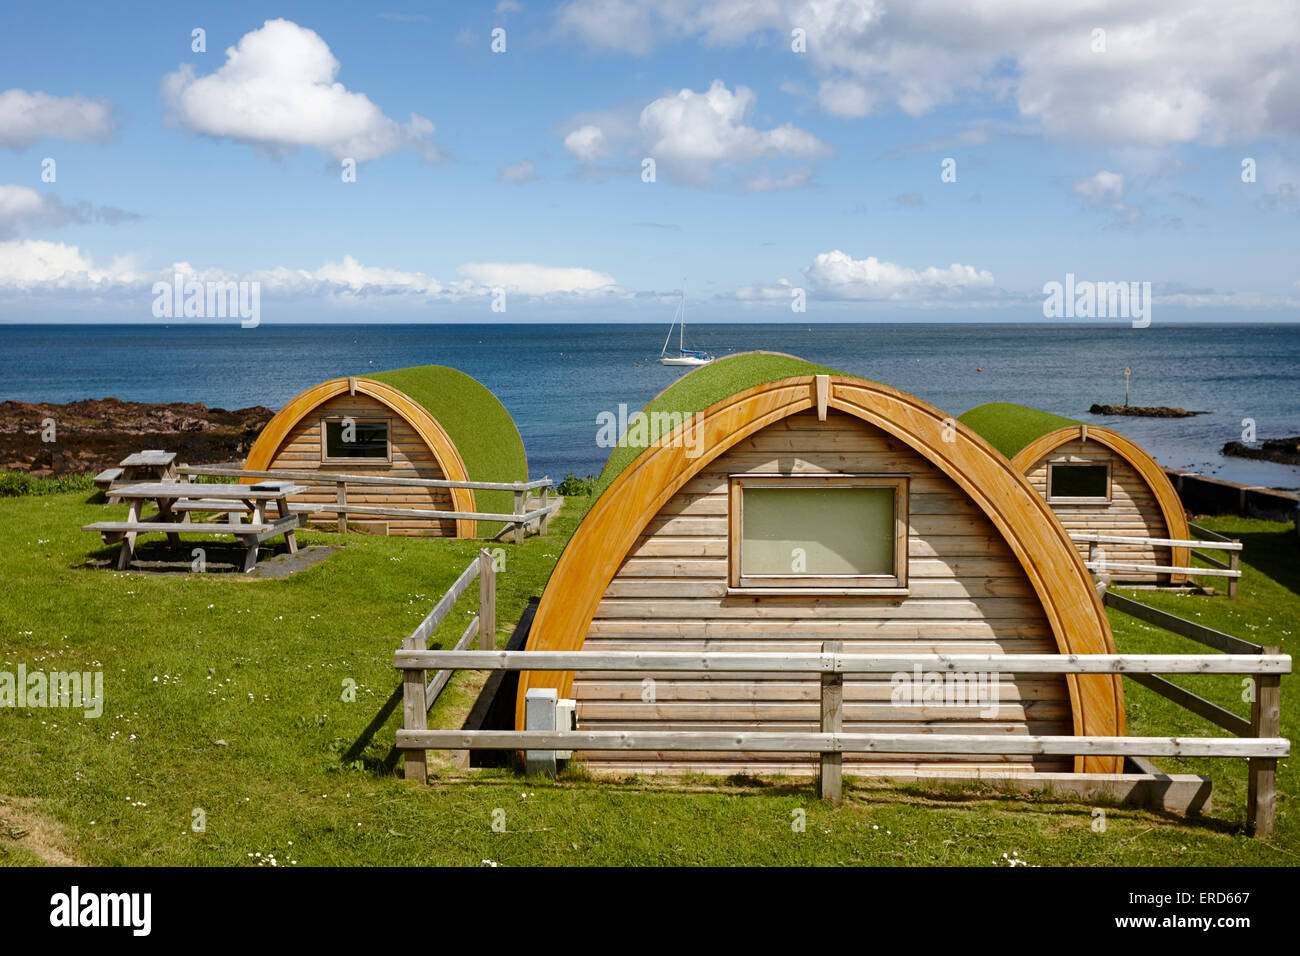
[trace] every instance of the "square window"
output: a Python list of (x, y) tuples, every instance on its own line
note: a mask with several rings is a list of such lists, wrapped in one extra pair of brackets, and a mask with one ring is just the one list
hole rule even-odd
[(1050, 463), (1048, 478), (1048, 502), (1053, 503), (1105, 503), (1111, 501), (1109, 464)]
[(322, 419), (322, 460), (369, 460), (386, 461), (390, 460), (389, 439), (389, 422), (385, 420), (364, 420), (345, 418), (343, 419)]
[(729, 585), (745, 592), (848, 593), (865, 591), (905, 593), (907, 570), (907, 478), (892, 476), (819, 475), (780, 477), (741, 475), (731, 476), (730, 505)]

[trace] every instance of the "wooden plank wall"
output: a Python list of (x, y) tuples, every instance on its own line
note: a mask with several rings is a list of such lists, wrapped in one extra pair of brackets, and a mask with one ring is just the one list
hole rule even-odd
[[(992, 524), (950, 479), (903, 443), (857, 418), (832, 411), (822, 424), (811, 411), (777, 422), (734, 447), (683, 487), (648, 525), (609, 585), (588, 632), (585, 650), (818, 651), (823, 640), (843, 640), (845, 651), (944, 653), (1052, 653), (1057, 650), (1044, 614), (1019, 563)], [(909, 596), (727, 597), (727, 475), (741, 472), (904, 474), (910, 476)], [(573, 684), (582, 729), (817, 730), (821, 680), (758, 674), (622, 674), (578, 673)], [(1071, 734), (1072, 724), (1065, 679), (1060, 676), (1018, 679), (1005, 674), (999, 686), (1000, 712), (992, 719), (935, 701), (910, 708), (892, 705), (890, 675), (844, 681), (845, 731)], [(790, 754), (665, 753), (652, 754), (585, 753), (578, 757), (596, 772), (812, 773), (818, 765), (815, 756)], [(1069, 760), (1051, 759), (909, 755), (873, 757), (845, 755), (845, 771), (919, 768), (1069, 771)], [(653, 702), (646, 701), (645, 677), (653, 680)]]
[[(1050, 504), (1069, 533), (1089, 532), (1112, 535), (1165, 538), (1171, 537), (1158, 502), (1145, 480), (1124, 457), (1098, 442), (1076, 440), (1060, 446), (1033, 466), (1026, 476), (1037, 492), (1047, 499), (1048, 464), (1062, 462), (1086, 464), (1110, 462), (1112, 501), (1108, 504)], [(1101, 544), (1110, 561), (1170, 566), (1172, 560), (1170, 549), (1139, 545)], [(1127, 571), (1113, 573), (1112, 581), (1155, 583), (1158, 579), (1168, 582), (1168, 576)], [(1079, 541), (1078, 548), (1086, 560), (1089, 552), (1089, 543)]]
[[(404, 419), (370, 396), (341, 394), (325, 402), (296, 425), (275, 455), (268, 470), (278, 469), (312, 470), (350, 474), (439, 479), (445, 476), (433, 453)], [(321, 462), (321, 419), (347, 416), (357, 419), (384, 418), (390, 420), (390, 442), (392, 462)], [(394, 507), (452, 510), (452, 503), (449, 490), (398, 486), (363, 486), (348, 484), (348, 503), (363, 503)], [(394, 535), (455, 537), (456, 521), (439, 521), (430, 519), (359, 517), (348, 516), (348, 526), (352, 530)], [(332, 483), (312, 487), (311, 491), (293, 499), (295, 503), (336, 504), (336, 486)], [(337, 526), (337, 516), (332, 513), (312, 513), (309, 520), (332, 529)]]

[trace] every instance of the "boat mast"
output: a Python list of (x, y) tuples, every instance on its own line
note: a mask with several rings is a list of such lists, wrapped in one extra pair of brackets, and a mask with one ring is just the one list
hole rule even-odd
[(681, 323), (679, 333), (679, 353), (684, 352), (684, 329), (686, 317), (685, 280), (683, 277), (682, 284), (681, 313)]

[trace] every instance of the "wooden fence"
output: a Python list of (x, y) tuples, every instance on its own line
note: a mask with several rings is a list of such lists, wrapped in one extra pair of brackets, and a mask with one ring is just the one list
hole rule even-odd
[[(404, 645), (395, 655), (395, 666), (404, 673), (407, 687), (423, 689), (427, 669), (667, 672), (772, 672), (818, 676), (821, 680), (821, 716), (819, 732), (714, 731), (591, 731), (554, 729), (553, 716), (549, 727), (519, 731), (428, 730), (420, 710), (419, 724), (407, 723), (397, 733), (396, 746), (405, 753), (408, 779), (426, 781), (426, 750), (506, 749), (530, 751), (528, 764), (535, 766), (534, 753), (561, 750), (654, 751), (810, 752), (819, 754), (819, 790), (822, 797), (837, 803), (841, 795), (843, 753), (1078, 756), (1083, 755), (1234, 757), (1249, 759), (1250, 790), (1248, 816), (1253, 832), (1270, 837), (1274, 830), (1276, 760), (1289, 754), (1290, 742), (1280, 736), (1280, 674), (1291, 672), (1291, 658), (1274, 648), (1262, 648), (1213, 631), (1230, 642), (1230, 653), (1209, 655), (931, 654), (844, 654), (840, 642), (826, 642), (821, 653), (534, 651), (426, 651)], [(844, 733), (843, 728), (843, 675), (886, 674), (909, 671), (915, 667), (942, 672), (1020, 674), (1119, 674), (1129, 676), (1243, 738), (1062, 736), (991, 734)], [(1153, 675), (1165, 673), (1253, 674), (1257, 691), (1249, 722)], [(1254, 649), (1246, 654), (1236, 651), (1242, 645)]]
[[(465, 594), (475, 579), (479, 580), (480, 610), (469, 623), (452, 649), (453, 653), (464, 653), (477, 635), (480, 651), (490, 651), (494, 648), (496, 597), (495, 568), (491, 554), (484, 548), (471, 562), (423, 620), (403, 642), (398, 653), (427, 653), (427, 642), (461, 596)], [(449, 666), (438, 671), (426, 686), (426, 670), (411, 668), (403, 671), (403, 728), (418, 732), (426, 728), (428, 714), (457, 667)], [(427, 773), (426, 753), (421, 750), (406, 752), (407, 775), (424, 779)]]
[[(268, 471), (246, 470), (237, 466), (217, 465), (196, 466), (182, 465), (177, 468), (178, 476), (205, 476), (286, 480), (336, 485), (336, 501), (335, 505), (315, 504), (293, 504), (291, 510), (298, 513), (328, 513), (337, 515), (337, 531), (347, 533), (349, 514), (446, 520), (476, 520), (501, 522), (513, 529), (515, 542), (522, 543), (527, 528), (535, 523), (539, 534), (546, 534), (550, 517), (559, 507), (548, 499), (552, 483), (548, 477), (525, 482), (483, 482), (348, 474), (308, 470), (282, 470)], [(510, 491), (514, 493), (513, 513), (463, 512), (392, 507), (348, 502), (348, 485), (365, 486), (393, 486), (448, 489), (455, 488)], [(529, 501), (527, 493), (539, 490), (541, 500)]]
[[(1228, 597), (1236, 597), (1240, 576), (1239, 559), (1243, 546), (1240, 542), (1204, 529), (1194, 528), (1200, 533), (1212, 536), (1213, 540), (1185, 540), (1108, 535), (1095, 533), (1070, 533), (1071, 540), (1090, 544), (1089, 557), (1085, 563), (1089, 570), (1100, 576), (1119, 571), (1159, 574), (1173, 574), (1228, 578)], [(1193, 549), (1192, 555), (1212, 564), (1213, 568), (1167, 566), (1117, 561), (1105, 556), (1099, 546), (1107, 544), (1128, 545), (1145, 545), (1153, 547), (1184, 547)], [(1223, 562), (1206, 554), (1199, 549), (1224, 551), (1228, 553), (1228, 562)]]

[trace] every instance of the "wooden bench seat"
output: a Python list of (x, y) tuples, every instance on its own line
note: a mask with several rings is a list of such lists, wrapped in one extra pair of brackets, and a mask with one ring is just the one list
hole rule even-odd
[(102, 490), (106, 490), (110, 488), (114, 482), (120, 478), (124, 469), (120, 467), (112, 467), (104, 470), (94, 476), (93, 482), (96, 487)]
[(256, 565), (259, 545), (266, 540), (284, 534), (291, 554), (297, 553), (297, 544), (293, 532), (301, 524), (301, 518), (295, 514), (262, 524), (204, 523), (147, 520), (129, 521), (100, 521), (83, 526), (82, 530), (99, 532), (106, 544), (125, 542), (123, 554), (126, 558), (118, 563), (123, 570), (129, 562), (136, 535), (148, 533), (166, 533), (170, 539), (179, 534), (229, 534), (235, 536), (246, 549), (243, 571), (248, 572)]

